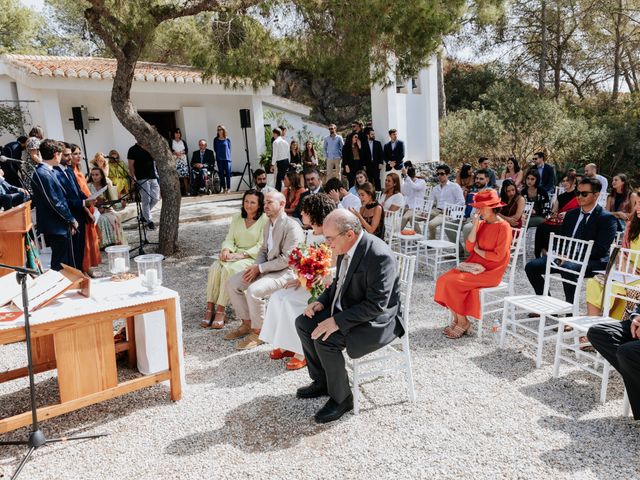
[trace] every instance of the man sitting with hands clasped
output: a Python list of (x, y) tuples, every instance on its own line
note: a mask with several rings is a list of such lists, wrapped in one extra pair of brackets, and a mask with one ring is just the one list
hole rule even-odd
[(384, 346), (406, 333), (398, 313), (400, 304), (396, 260), (389, 246), (378, 238), (363, 231), (361, 224), (357, 217), (345, 209), (333, 210), (325, 219), (323, 229), (326, 242), (337, 257), (337, 275), (331, 286), (296, 319), (296, 326), (302, 345), (312, 383), (297, 390), (298, 398), (315, 398), (327, 395), (331, 397), (315, 416), (316, 423), (324, 423), (336, 420), (353, 408), (353, 398), (349, 384), (342, 350), (346, 349), (350, 358), (359, 358)]

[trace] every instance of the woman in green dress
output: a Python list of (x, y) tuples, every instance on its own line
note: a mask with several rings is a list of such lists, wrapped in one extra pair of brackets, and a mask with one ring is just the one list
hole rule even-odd
[[(263, 229), (269, 219), (263, 214), (264, 206), (264, 198), (262, 193), (252, 189), (244, 193), (241, 212), (233, 216), (226, 238), (222, 244), (219, 259), (214, 262), (209, 269), (207, 289), (207, 309), (201, 325), (205, 328), (223, 329), (226, 320), (225, 313), (225, 308), (230, 301), (226, 289), (226, 283), (228, 278), (253, 264), (263, 241)], [(215, 306), (215, 317), (211, 317)]]

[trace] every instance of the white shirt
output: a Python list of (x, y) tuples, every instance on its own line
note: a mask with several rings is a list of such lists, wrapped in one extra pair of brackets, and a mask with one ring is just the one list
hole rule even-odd
[(361, 209), (361, 201), (359, 197), (348, 192), (342, 199), (339, 204), (344, 208), (348, 209), (350, 208)]
[[(346, 281), (346, 275), (352, 261), (356, 249), (364, 234), (364, 231), (361, 231), (356, 242), (352, 246), (346, 253), (345, 255), (347, 255), (349, 260), (344, 273)], [(341, 297), (343, 292), (336, 292), (337, 297), (335, 304), (335, 309), (342, 310), (341, 305)], [(344, 279), (341, 287), (341, 291), (344, 287)]]
[[(584, 212), (581, 209), (575, 226), (572, 233), (572, 237), (575, 237), (575, 235), (580, 224), (584, 216)], [(597, 202), (596, 204), (589, 212), (585, 212), (590, 216), (594, 213), (593, 212), (597, 206)], [(589, 220), (588, 218), (587, 223), (588, 225)]]
[(385, 211), (389, 210), (391, 206), (395, 205), (402, 209), (404, 205), (404, 197), (402, 193), (397, 193), (386, 198), (384, 192), (380, 198), (380, 203), (382, 203)]
[(422, 204), (426, 190), (426, 183), (424, 179), (420, 178), (411, 179), (408, 175), (401, 187), (401, 191), (405, 197), (405, 205), (410, 209), (414, 209), (422, 205)]
[(289, 144), (283, 137), (279, 137), (274, 140), (272, 146), (272, 159), (271, 164), (275, 165), (277, 161), (284, 160), (289, 160), (290, 156), (290, 149)]
[(258, 189), (257, 190), (265, 195), (270, 192), (275, 192), (276, 190), (275, 188), (268, 185), (265, 185), (265, 187)]
[(607, 192), (608, 188), (608, 180), (603, 176), (599, 174), (596, 174), (596, 178), (599, 180), (602, 185), (601, 192)]
[(465, 201), (462, 189), (458, 183), (447, 180), (444, 186), (440, 183), (432, 189), (430, 196), (433, 200), (433, 205), (437, 208), (443, 210), (447, 203), (454, 205), (464, 205)]

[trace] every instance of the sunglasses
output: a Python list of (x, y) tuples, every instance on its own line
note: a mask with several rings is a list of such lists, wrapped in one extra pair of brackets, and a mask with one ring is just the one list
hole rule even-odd
[(597, 192), (587, 191), (579, 191), (577, 189), (575, 193), (576, 197), (582, 196), (583, 198), (588, 196), (588, 195), (596, 193)]

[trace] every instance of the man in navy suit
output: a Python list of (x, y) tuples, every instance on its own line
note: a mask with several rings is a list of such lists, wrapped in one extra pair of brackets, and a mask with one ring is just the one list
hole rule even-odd
[(205, 187), (204, 182), (204, 174), (203, 169), (207, 168), (212, 176), (213, 175), (215, 162), (214, 153), (212, 150), (207, 148), (207, 143), (205, 139), (200, 139), (198, 144), (200, 148), (192, 153), (191, 165), (193, 178), (191, 188), (192, 186), (192, 194), (197, 195), (200, 189)]
[[(608, 262), (610, 247), (616, 236), (617, 226), (616, 218), (596, 203), (601, 190), (601, 183), (596, 179), (587, 177), (580, 182), (576, 189), (576, 194), (579, 207), (566, 213), (562, 227), (561, 235), (581, 240), (594, 241), (586, 272), (586, 277), (592, 277), (595, 270), (604, 270)], [(543, 295), (544, 279), (547, 257), (543, 256), (528, 262), (525, 268), (527, 276), (537, 295)], [(567, 302), (574, 302), (575, 286), (563, 282), (564, 291)], [(566, 262), (561, 266), (576, 271), (580, 269), (579, 265)], [(560, 272), (564, 278), (575, 280), (577, 276), (564, 272)]]
[(31, 179), (31, 185), (33, 193), (33, 203), (37, 213), (37, 229), (39, 234), (44, 234), (45, 240), (52, 250), (51, 269), (56, 270), (61, 270), (61, 263), (69, 264), (70, 256), (71, 236), (77, 233), (78, 223), (69, 209), (64, 191), (58, 180), (54, 167), (59, 165), (62, 151), (62, 147), (58, 141), (46, 139), (41, 142), (39, 149), (44, 163), (38, 164)]
[(6, 210), (23, 203), (29, 198), (29, 193), (25, 189), (16, 187), (5, 180), (4, 176), (4, 172), (2, 168), (0, 168), (0, 207)]
[(375, 132), (372, 128), (368, 130), (367, 136), (367, 140), (363, 145), (362, 151), (363, 153), (365, 168), (370, 181), (374, 184), (376, 191), (381, 191), (380, 172), (384, 163), (384, 158), (383, 147), (380, 141), (375, 139)]
[(386, 164), (386, 172), (390, 171), (391, 169), (400, 170), (403, 168), (403, 161), (405, 154), (404, 145), (402, 141), (398, 139), (398, 133), (396, 129), (391, 129), (389, 132), (390, 141), (385, 145), (383, 151), (384, 157), (384, 161)]
[(533, 159), (535, 165), (533, 168), (537, 170), (540, 176), (540, 186), (550, 195), (555, 194), (555, 187), (556, 183), (555, 178), (555, 172), (553, 166), (545, 163), (545, 156), (544, 152), (538, 152), (534, 154)]
[(76, 228), (79, 234), (72, 236), (72, 245), (73, 251), (71, 261), (76, 268), (81, 270), (83, 265), (85, 241), (85, 228), (86, 216), (85, 206), (91, 206), (96, 200), (88, 200), (86, 196), (82, 191), (77, 181), (74, 171), (70, 165), (72, 148), (70, 144), (64, 143), (60, 163), (54, 169), (57, 178), (64, 191), (69, 209), (79, 225)]

